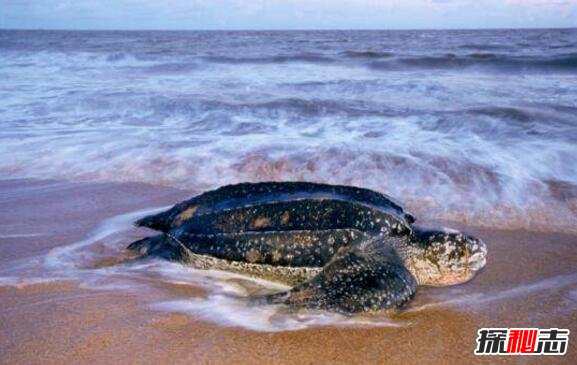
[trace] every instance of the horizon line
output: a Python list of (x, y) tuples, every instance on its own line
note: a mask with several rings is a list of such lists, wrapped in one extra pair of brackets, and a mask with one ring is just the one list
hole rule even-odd
[(568, 30), (577, 29), (577, 26), (559, 27), (505, 27), (467, 28), (325, 28), (296, 28), (276, 29), (256, 28), (252, 29), (248, 28), (228, 29), (178, 29), (156, 28), (129, 28), (125, 29), (119, 28), (82, 28), (78, 29), (68, 28), (4, 28), (0, 27), (0, 31), (59, 31), (88, 32), (92, 31), (111, 32), (149, 32), (153, 31), (166, 32), (261, 32), (275, 32), (324, 31), (474, 31), (497, 30)]

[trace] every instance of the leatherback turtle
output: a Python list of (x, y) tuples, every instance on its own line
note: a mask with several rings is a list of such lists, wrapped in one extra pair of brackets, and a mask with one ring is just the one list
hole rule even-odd
[(305, 182), (264, 182), (230, 185), (206, 192), (176, 205), (166, 211), (140, 219), (134, 224), (161, 231), (159, 235), (133, 242), (128, 248), (144, 256), (154, 256), (188, 263), (198, 268), (232, 271), (291, 284), (292, 290), (267, 296), (269, 302), (349, 313), (400, 307), (414, 297), (417, 285), (450, 285), (467, 281), (486, 264), (486, 245), (480, 240), (457, 231), (429, 230), (413, 226), (415, 219), (388, 196), (371, 190), (356, 187)]

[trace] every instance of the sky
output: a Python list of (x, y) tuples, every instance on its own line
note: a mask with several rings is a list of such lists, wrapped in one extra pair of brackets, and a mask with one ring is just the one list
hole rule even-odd
[(577, 27), (577, 0), (203, 0), (0, 0), (0, 29), (173, 29), (177, 30), (252, 29), (426, 29), (523, 28)]

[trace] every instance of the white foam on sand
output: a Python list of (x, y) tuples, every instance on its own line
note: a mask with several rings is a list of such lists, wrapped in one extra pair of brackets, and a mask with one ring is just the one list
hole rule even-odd
[(28, 278), (13, 276), (2, 276), (0, 279), (0, 287), (2, 286), (19, 288), (20, 289), (29, 286), (41, 284), (46, 284), (63, 281), (67, 279), (64, 277), (58, 277), (36, 278)]
[(7, 239), (20, 238), (24, 238), (39, 237), (45, 235), (44, 233), (15, 233), (13, 234), (0, 234), (0, 239)]
[(128, 213), (115, 216), (106, 220), (101, 223), (84, 239), (72, 244), (55, 248), (48, 253), (45, 259), (46, 266), (54, 268), (58, 268), (61, 270), (66, 268), (73, 269), (78, 262), (77, 258), (84, 253), (86, 253), (85, 248), (96, 243), (105, 242), (104, 239), (112, 235), (127, 231), (132, 228), (132, 223), (140, 217), (162, 211), (168, 207), (160, 207), (156, 208), (151, 208)]
[(207, 292), (207, 296), (157, 302), (150, 305), (152, 309), (163, 311), (186, 313), (221, 326), (238, 327), (251, 330), (271, 332), (302, 329), (321, 326), (402, 326), (406, 323), (391, 320), (385, 316), (366, 318), (359, 316), (347, 316), (321, 311), (301, 311), (289, 313), (285, 306), (265, 304), (254, 300), (250, 293), (260, 290), (267, 292), (289, 290), (289, 286), (265, 280), (232, 273), (214, 270), (199, 270), (178, 264), (157, 261), (152, 263), (146, 268), (142, 266), (139, 270), (145, 269), (160, 274), (160, 279), (166, 282), (190, 285), (203, 288)]
[[(530, 294), (542, 294), (554, 290), (577, 285), (577, 272), (569, 274), (556, 276), (544, 279), (523, 285), (487, 292), (477, 292), (453, 295), (451, 288), (447, 288), (447, 291), (435, 302), (426, 304), (409, 309), (412, 311), (419, 311), (437, 307), (452, 306), (479, 307), (494, 302), (507, 300), (526, 296)], [(443, 299), (450, 296), (453, 298), (447, 299)]]
[(164, 311), (186, 313), (218, 325), (230, 327), (237, 327), (256, 331), (269, 332), (302, 330), (307, 328), (324, 326), (357, 327), (375, 326), (384, 327), (397, 327), (408, 325), (408, 322), (394, 321), (384, 316), (380, 317), (346, 316), (334, 313), (319, 311), (306, 311), (302, 310), (297, 313), (286, 313), (284, 307), (277, 305), (252, 305), (249, 300), (216, 294), (203, 298), (196, 298), (156, 303), (151, 305), (152, 309)]

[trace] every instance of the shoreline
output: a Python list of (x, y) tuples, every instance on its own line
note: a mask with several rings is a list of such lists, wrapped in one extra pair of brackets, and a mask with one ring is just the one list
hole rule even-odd
[[(489, 246), (488, 266), (472, 282), (449, 288), (420, 288), (415, 301), (408, 309), (391, 317), (406, 325), (398, 327), (368, 327), (364, 328), (318, 327), (282, 332), (259, 332), (236, 327), (226, 327), (189, 313), (152, 310), (150, 305), (156, 300), (185, 300), (202, 294), (202, 289), (187, 284), (152, 282), (145, 291), (117, 289), (105, 290), (87, 288), (72, 280), (37, 283), (0, 281), (0, 319), (1, 363), (111, 363), (253, 363), (261, 361), (279, 363), (370, 363), (386, 361), (396, 363), (469, 363), (473, 361), (492, 363), (521, 363), (527, 361), (525, 357), (474, 357), (478, 327), (558, 327), (577, 332), (577, 273), (574, 268), (577, 251), (577, 236), (565, 233), (549, 233), (518, 230), (493, 230), (450, 223), (454, 227), (480, 236)], [(44, 257), (55, 247), (63, 247), (79, 241), (104, 220), (110, 217), (147, 208), (173, 204), (196, 193), (163, 187), (132, 183), (75, 183), (21, 179), (0, 180), (0, 198), (5, 208), (0, 211), (2, 230), (0, 237), (0, 278), (21, 263)], [(547, 358), (548, 363), (572, 363), (577, 355), (577, 343), (570, 337), (567, 355)], [(134, 229), (118, 239), (127, 243), (141, 235), (144, 231)], [(38, 268), (37, 275), (42, 276), (42, 268)]]

